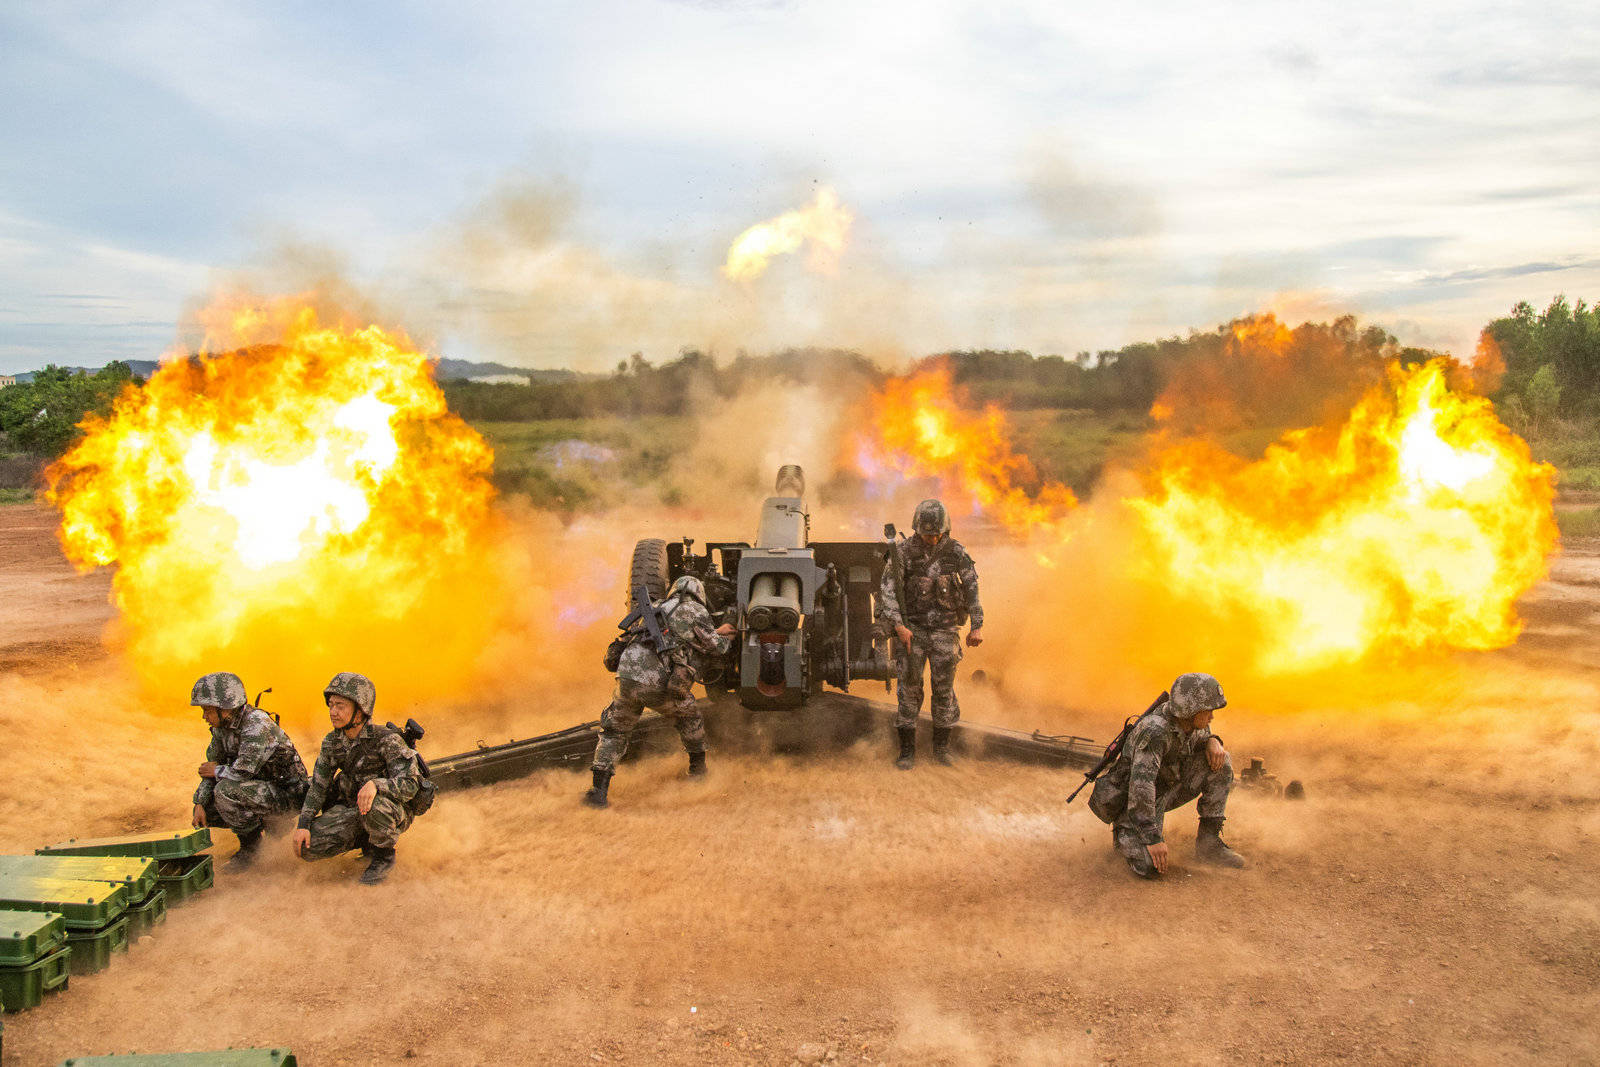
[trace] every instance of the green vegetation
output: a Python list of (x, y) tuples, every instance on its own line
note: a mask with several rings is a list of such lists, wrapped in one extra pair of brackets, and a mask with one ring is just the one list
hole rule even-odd
[(1150, 419), (1133, 413), (1102, 413), (1081, 409), (1063, 411), (1023, 410), (1010, 414), (1013, 450), (1029, 458), (1042, 479), (1065, 484), (1084, 497), (1092, 489), (1107, 461), (1131, 457), (1136, 454), (1151, 427)]
[(48, 459), (61, 455), (78, 434), (77, 425), (88, 414), (108, 414), (114, 399), (122, 390), (138, 383), (127, 363), (113, 361), (94, 374), (75, 373), (52, 365), (35, 374), (32, 381), (0, 389), (0, 452), (18, 452)]
[(495, 451), (494, 481), (502, 494), (524, 494), (538, 507), (569, 512), (604, 506), (615, 501), (618, 487), (650, 483), (666, 471), (672, 456), (693, 443), (694, 421), (685, 417), (649, 416), (634, 420), (608, 416), (590, 419), (553, 419), (522, 422), (475, 422), (473, 427), (483, 434)]
[[(919, 360), (907, 372), (942, 371), (975, 407), (993, 403), (1009, 409), (1015, 449), (1033, 462), (1040, 476), (1087, 492), (1108, 460), (1131, 455), (1158, 423), (1179, 432), (1202, 429), (1242, 456), (1256, 455), (1286, 428), (1318, 424), (1342, 415), (1367, 388), (1382, 381), (1388, 362), (1412, 364), (1441, 354), (1400, 345), (1392, 335), (1349, 316), (1291, 328), (1266, 315), (1243, 318), (1208, 331), (1071, 357), (993, 350), (945, 352)], [(744, 355), (722, 364), (693, 349), (658, 367), (636, 353), (607, 375), (531, 378), (530, 385), (448, 381), (442, 384), (450, 408), (484, 432), (497, 452), (495, 479), (502, 492), (567, 512), (605, 506), (625, 487), (659, 483), (673, 456), (692, 443), (696, 414), (755, 385), (822, 385), (846, 396), (883, 383), (889, 375), (856, 352), (794, 348), (761, 358)], [(1485, 328), (1485, 357), (1478, 366), (1453, 368), (1453, 376), (1488, 393), (1506, 424), (1527, 439), (1536, 457), (1558, 467), (1565, 490), (1600, 490), (1600, 309), (1558, 298), (1541, 313), (1523, 302)], [(68, 448), (85, 413), (106, 413), (119, 390), (139, 385), (127, 365), (114, 363), (92, 376), (49, 367), (29, 383), (0, 390), (0, 491), (35, 487), (40, 466)], [(1505, 369), (1497, 381), (1483, 370), (1497, 355)]]
[(139, 381), (126, 363), (113, 362), (92, 375), (50, 366), (35, 374), (32, 381), (0, 388), (0, 504), (14, 504), (33, 500), (44, 465), (62, 454), (78, 436), (78, 425), (88, 414), (108, 414), (116, 396), (125, 388), (136, 387)]
[(1492, 397), (1504, 422), (1528, 441), (1536, 458), (1554, 465), (1561, 471), (1560, 485), (1567, 490), (1600, 490), (1600, 308), (1587, 306), (1583, 300), (1571, 304), (1559, 296), (1541, 313), (1525, 302), (1516, 305), (1509, 316), (1492, 321), (1484, 330), (1489, 356), (1499, 355), (1505, 373)]
[(1600, 507), (1559, 509), (1555, 515), (1563, 537), (1567, 539), (1600, 537)]

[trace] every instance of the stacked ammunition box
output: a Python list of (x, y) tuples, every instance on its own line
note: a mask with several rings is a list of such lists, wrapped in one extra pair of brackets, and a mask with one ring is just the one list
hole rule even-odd
[(130, 901), (127, 911), (129, 922), (128, 937), (131, 942), (151, 932), (155, 925), (166, 920), (166, 893), (160, 885), (157, 860), (138, 857), (77, 856), (32, 855), (28, 856), (0, 856), (0, 878), (9, 875), (58, 877), (124, 886)]
[(165, 921), (167, 904), (186, 901), (213, 884), (211, 857), (200, 853), (212, 843), (206, 829), (72, 841), (37, 850), (35, 855), (0, 856), (0, 1011), (19, 1011), (39, 1005), (45, 992), (66, 988), (70, 975), (89, 975), (109, 966), (112, 956)]
[(161, 832), (95, 839), (71, 840), (37, 850), (40, 856), (87, 856), (153, 859), (158, 863), (157, 880), (164, 893), (166, 906), (178, 906), (213, 884), (214, 872), (211, 857), (201, 853), (211, 845), (209, 829), (200, 828), (187, 831)]
[(129, 920), (126, 914), (130, 897), (125, 886), (49, 874), (24, 874), (0, 872), (0, 909), (23, 912), (36, 912), (59, 916), (65, 923), (72, 973), (81, 975), (95, 972), (107, 965), (113, 952), (127, 950)]
[(18, 1011), (37, 1006), (42, 1000), (45, 992), (67, 987), (72, 950), (67, 941), (67, 930), (63, 915), (54, 912), (0, 909), (0, 1003), (6, 1011)]
[(223, 1051), (159, 1054), (142, 1054), (80, 1057), (68, 1058), (59, 1067), (297, 1067), (296, 1057), (289, 1049), (231, 1049)]

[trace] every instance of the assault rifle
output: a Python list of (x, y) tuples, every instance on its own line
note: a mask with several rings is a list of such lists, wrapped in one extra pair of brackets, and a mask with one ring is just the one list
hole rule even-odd
[(1136, 716), (1129, 717), (1121, 730), (1105, 749), (1105, 754), (1098, 764), (1085, 774), (1084, 780), (1067, 799), (1068, 804), (1072, 802), (1084, 787), (1097, 780), (1121, 755), (1127, 738), (1138, 721), (1152, 712), (1170, 697), (1164, 690), (1145, 711)]
[(654, 650), (659, 654), (664, 654), (676, 648), (676, 643), (663, 630), (661, 612), (651, 602), (647, 589), (642, 583), (633, 587), (633, 607), (631, 613), (618, 624), (619, 629), (626, 632), (637, 622), (642, 625)]

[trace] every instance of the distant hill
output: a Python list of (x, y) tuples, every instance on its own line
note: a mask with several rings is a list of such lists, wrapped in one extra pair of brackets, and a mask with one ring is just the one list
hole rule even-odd
[(441, 381), (464, 380), (503, 376), (514, 376), (523, 378), (535, 383), (546, 383), (570, 381), (580, 377), (576, 372), (565, 369), (541, 370), (510, 366), (494, 362), (477, 362), (444, 358), (435, 362), (435, 377)]
[[(134, 375), (141, 378), (148, 378), (155, 370), (159, 366), (159, 362), (146, 360), (131, 360), (127, 361)], [(38, 372), (33, 370), (28, 372), (19, 372), (13, 375), (18, 383), (30, 383)], [(65, 367), (67, 371), (92, 375), (103, 367)]]
[[(582, 377), (575, 371), (564, 369), (543, 369), (539, 370), (509, 366), (494, 362), (477, 362), (447, 358), (434, 361), (436, 378), (441, 381), (462, 380), (502, 376), (516, 376), (537, 384), (572, 381)], [(158, 361), (146, 360), (126, 360), (135, 375), (141, 378), (149, 378), (160, 365)], [(14, 376), (19, 383), (31, 382), (37, 371), (18, 372)], [(93, 374), (102, 368), (68, 367), (69, 371)]]

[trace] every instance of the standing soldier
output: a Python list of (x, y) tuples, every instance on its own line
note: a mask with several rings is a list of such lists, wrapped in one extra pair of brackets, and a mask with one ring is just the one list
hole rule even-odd
[(244, 870), (255, 861), (267, 820), (296, 811), (307, 788), (307, 773), (292, 740), (273, 717), (248, 703), (245, 687), (237, 674), (213, 673), (200, 677), (191, 690), (191, 706), (200, 707), (211, 734), (205, 761), (197, 768), (201, 781), (193, 797), (193, 826), (229, 827), (239, 838), (238, 852), (223, 866), (230, 871)]
[(1243, 868), (1246, 861), (1220, 839), (1225, 807), (1234, 779), (1230, 758), (1221, 740), (1208, 729), (1215, 711), (1227, 706), (1219, 682), (1210, 674), (1190, 673), (1180, 676), (1166, 695), (1134, 724), (1111, 770), (1095, 782), (1089, 807), (1103, 821), (1112, 825), (1114, 847), (1123, 855), (1132, 873), (1151, 880), (1168, 870), (1169, 852), (1163, 836), (1164, 814), (1198, 797), (1199, 829), (1196, 844), (1196, 859), (1220, 866)]
[(385, 880), (395, 864), (395, 847), (399, 836), (413, 822), (412, 804), (423, 784), (416, 753), (395, 730), (372, 724), (376, 687), (363, 675), (347, 672), (336, 674), (323, 691), (333, 729), (324, 737), (293, 837), (294, 852), (308, 861), (326, 858), (360, 847), (371, 859), (359, 882), (372, 886)]
[(609, 782), (643, 711), (648, 707), (673, 719), (690, 759), (688, 773), (695, 777), (706, 773), (704, 724), (691, 687), (705, 671), (708, 658), (725, 655), (737, 630), (730, 622), (714, 629), (702, 581), (688, 574), (675, 581), (664, 601), (653, 607), (661, 620), (663, 634), (677, 643), (668, 652), (657, 652), (643, 628), (628, 633), (630, 640), (617, 665), (617, 686), (612, 700), (601, 717), (602, 731), (592, 765), (592, 785), (583, 800), (596, 809), (607, 807)]
[(956, 667), (962, 657), (958, 628), (970, 619), (966, 644), (975, 647), (982, 643), (983, 614), (974, 562), (961, 544), (949, 536), (949, 514), (940, 501), (931, 499), (920, 502), (913, 516), (913, 536), (897, 543), (882, 576), (880, 599), (882, 616), (893, 626), (899, 642), (896, 728), (901, 746), (896, 766), (905, 770), (914, 766), (916, 722), (922, 706), (924, 667), (931, 676), (934, 759), (942, 765), (951, 766), (950, 737), (961, 711), (954, 689)]

